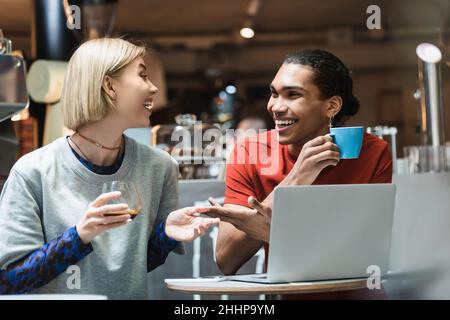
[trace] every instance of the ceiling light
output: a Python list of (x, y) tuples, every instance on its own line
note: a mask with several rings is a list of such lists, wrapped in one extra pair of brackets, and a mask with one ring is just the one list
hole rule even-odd
[(226, 86), (225, 90), (228, 94), (232, 95), (236, 93), (237, 92), (237, 88), (233, 85), (229, 85), (227, 86)]
[(241, 29), (240, 32), (241, 37), (248, 39), (253, 38), (255, 34), (254, 30), (253, 29), (248, 27), (245, 27)]

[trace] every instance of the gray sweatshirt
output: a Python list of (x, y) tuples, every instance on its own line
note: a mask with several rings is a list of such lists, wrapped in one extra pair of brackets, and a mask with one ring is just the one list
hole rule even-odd
[[(140, 194), (142, 202), (142, 211), (133, 221), (124, 226), (110, 230), (96, 237), (92, 242), (93, 252), (77, 263), (80, 287), (73, 286), (74, 270), (63, 273), (46, 285), (30, 293), (38, 293), (97, 294), (104, 295), (111, 299), (144, 299), (148, 297), (147, 278), (147, 244), (153, 229), (166, 219), (167, 215), (178, 207), (177, 163), (164, 151), (142, 145), (125, 136), (125, 155), (122, 165), (116, 173), (109, 175), (99, 175), (90, 171), (76, 158), (67, 142), (65, 137), (58, 139), (50, 144), (22, 157), (13, 167), (0, 197), (0, 270), (6, 269), (8, 265), (22, 258), (78, 223), (92, 201), (101, 194), (103, 182), (119, 180), (134, 182)], [(179, 253), (185, 253), (181, 244), (175, 251)]]

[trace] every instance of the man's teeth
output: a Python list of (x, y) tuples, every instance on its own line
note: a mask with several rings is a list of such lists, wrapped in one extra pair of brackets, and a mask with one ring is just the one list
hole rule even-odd
[(278, 126), (289, 126), (295, 123), (296, 122), (298, 121), (296, 120), (275, 120), (275, 124)]

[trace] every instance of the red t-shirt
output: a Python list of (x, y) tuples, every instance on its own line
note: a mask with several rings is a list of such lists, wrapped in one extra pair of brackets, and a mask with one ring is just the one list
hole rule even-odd
[[(287, 175), (293, 167), (296, 160), (289, 153), (287, 145), (282, 145), (277, 142), (277, 134), (274, 130), (248, 138), (236, 144), (228, 161), (226, 173), (226, 180), (225, 203), (248, 206), (247, 200), (249, 196), (253, 196), (260, 201), (264, 200)], [(391, 183), (392, 177), (392, 159), (388, 143), (373, 135), (365, 133), (359, 159), (346, 159), (340, 160), (337, 166), (326, 167), (319, 175), (313, 183), (314, 185), (333, 184)]]
[[(269, 131), (262, 134), (251, 137), (237, 143), (228, 161), (226, 177), (225, 204), (234, 204), (248, 207), (247, 197), (252, 196), (262, 202), (286, 176), (293, 167), (296, 160), (288, 151), (287, 145), (282, 145), (277, 142), (277, 131)], [(359, 159), (346, 159), (340, 160), (337, 166), (326, 167), (319, 175), (313, 183), (314, 185), (333, 184), (391, 183), (392, 177), (392, 158), (388, 143), (373, 135), (365, 133)], [(379, 297), (365, 290), (356, 290), (349, 293), (345, 292), (300, 296), (295, 295), (290, 298), (305, 298), (334, 299)], [(265, 245), (266, 257), (270, 248)], [(267, 268), (267, 258), (265, 265)]]

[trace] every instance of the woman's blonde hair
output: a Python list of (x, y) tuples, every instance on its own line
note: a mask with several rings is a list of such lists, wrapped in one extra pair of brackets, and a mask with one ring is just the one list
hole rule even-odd
[(113, 77), (119, 73), (121, 69), (138, 57), (144, 57), (146, 52), (145, 47), (135, 45), (125, 40), (117, 38), (104, 38), (87, 41), (78, 48), (70, 59), (65, 77), (61, 95), (61, 101), (63, 120), (66, 127), (72, 130), (76, 130), (81, 126), (91, 121), (98, 121), (103, 119), (108, 112), (115, 109), (114, 103), (106, 93), (102, 87), (105, 76), (109, 76)]

